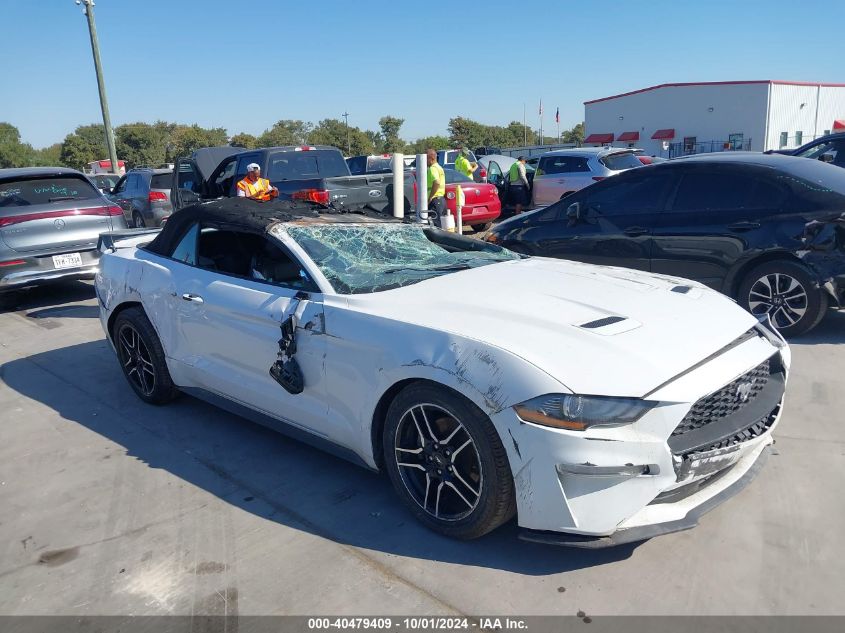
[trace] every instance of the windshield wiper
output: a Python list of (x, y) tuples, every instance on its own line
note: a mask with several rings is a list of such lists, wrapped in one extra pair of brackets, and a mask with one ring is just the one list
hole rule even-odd
[(419, 272), (447, 272), (451, 271), (464, 270), (472, 268), (469, 264), (463, 263), (428, 267), (423, 268), (419, 267), (407, 266), (390, 268), (383, 271), (386, 274), (406, 271)]
[(57, 197), (53, 197), (48, 199), (49, 202), (62, 201), (79, 199), (79, 197), (71, 196), (61, 196)]

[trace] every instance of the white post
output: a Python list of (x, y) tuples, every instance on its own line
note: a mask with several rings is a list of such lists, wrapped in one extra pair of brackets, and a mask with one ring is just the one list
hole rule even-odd
[(456, 188), (456, 216), (457, 232), (462, 235), (463, 233), (462, 213), (462, 209), (464, 201), (464, 197), (462, 189), (459, 184)]
[(428, 222), (428, 202), (427, 179), (427, 154), (416, 154), (416, 165), (417, 197), (417, 220), (420, 222)]
[(402, 153), (393, 153), (393, 216), (397, 218), (404, 218), (404, 157)]

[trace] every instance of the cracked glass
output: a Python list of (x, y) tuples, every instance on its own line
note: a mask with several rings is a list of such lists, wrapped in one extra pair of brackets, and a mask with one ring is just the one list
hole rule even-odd
[(466, 247), (479, 250), (463, 250), (460, 241), (443, 237), (443, 245), (430, 240), (423, 226), (404, 224), (343, 224), (339, 225), (285, 226), (282, 230), (300, 245), (328, 279), (335, 291), (342, 294), (372, 293), (417, 283), (433, 277), (520, 258), (518, 254), (485, 242), (477, 241), (465, 242)]

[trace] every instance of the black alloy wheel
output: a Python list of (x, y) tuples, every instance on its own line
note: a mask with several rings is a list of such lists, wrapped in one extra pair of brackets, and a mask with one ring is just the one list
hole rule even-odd
[(461, 539), (476, 538), (496, 528), (514, 515), (516, 506), (513, 480), (507, 455), (497, 432), (489, 418), (476, 406), (459, 394), (444, 387), (421, 381), (405, 388), (390, 405), (383, 435), (384, 461), (394, 487), (405, 504), (421, 523), (442, 534)]

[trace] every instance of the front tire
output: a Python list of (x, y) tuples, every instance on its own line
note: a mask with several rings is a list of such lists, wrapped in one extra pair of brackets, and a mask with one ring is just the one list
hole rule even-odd
[(166, 365), (164, 352), (154, 328), (141, 308), (133, 307), (125, 310), (117, 316), (113, 329), (113, 338), (119, 362), (124, 375), (132, 388), (141, 399), (150, 404), (161, 405), (170, 402), (178, 395), (178, 390), (173, 383)]
[(828, 305), (827, 295), (817, 284), (807, 269), (799, 263), (783, 260), (767, 262), (751, 270), (740, 285), (738, 298), (741, 305), (755, 316), (760, 317), (767, 313), (773, 324), (783, 336), (788, 337), (800, 335), (810, 331), (822, 320)]
[(458, 539), (474, 539), (486, 534), (510, 519), (516, 512), (514, 485), (507, 456), (498, 434), (488, 417), (475, 405), (453, 391), (432, 384), (420, 382), (410, 385), (400, 392), (389, 407), (383, 435), (384, 461), (393, 486), (402, 501), (420, 522), (436, 532)]
[(133, 214), (133, 222), (134, 228), (145, 228), (145, 222), (142, 216), (138, 211)]

